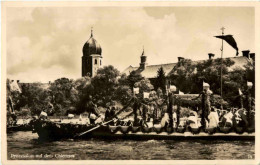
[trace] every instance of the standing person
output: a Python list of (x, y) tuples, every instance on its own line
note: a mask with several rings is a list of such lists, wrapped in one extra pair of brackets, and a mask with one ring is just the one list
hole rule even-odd
[(167, 109), (167, 113), (169, 114), (169, 127), (172, 127), (173, 125), (173, 107), (175, 99), (174, 94), (171, 92), (169, 92), (168, 97), (169, 101)]
[(203, 90), (201, 94), (202, 98), (201, 99), (202, 102), (201, 103), (202, 110), (201, 119), (201, 123), (203, 128), (206, 128), (206, 115), (207, 117), (206, 112), (206, 90)]
[(110, 120), (115, 116), (115, 112), (116, 110), (115, 106), (112, 106), (111, 110), (110, 111)]
[(198, 97), (193, 99), (194, 100), (200, 97), (200, 96), (202, 97), (201, 100), (201, 106), (202, 110), (201, 119), (201, 124), (204, 129), (206, 128), (206, 124), (209, 120), (208, 117), (210, 110), (210, 97), (211, 91), (209, 89), (205, 88), (199, 95)]
[(111, 112), (110, 106), (107, 106), (107, 108), (105, 114), (105, 121), (106, 121), (110, 120), (111, 116), (110, 114)]
[(132, 125), (137, 126), (138, 126), (138, 117), (137, 119), (138, 113), (137, 115), (138, 111), (137, 113), (139, 106), (138, 101), (135, 95), (134, 98), (133, 110), (134, 118), (134, 124)]
[(147, 119), (148, 107), (145, 105), (143, 105), (142, 113), (143, 123), (146, 127), (148, 127), (147, 123)]
[(251, 116), (250, 116), (252, 108), (252, 103), (251, 90), (252, 89), (248, 88), (245, 94), (246, 97), (246, 101), (245, 108), (247, 112), (247, 119), (250, 123), (251, 119)]
[(153, 124), (156, 124), (160, 123), (161, 117), (161, 109), (154, 104), (153, 105), (154, 109), (153, 114)]
[(95, 124), (94, 123), (98, 116), (100, 116), (99, 112), (97, 110), (97, 105), (92, 102), (92, 97), (90, 94), (88, 97), (87, 103), (86, 101), (85, 107), (87, 111), (88, 113), (89, 111), (89, 116), (90, 122), (91, 124)]
[(176, 127), (177, 129), (180, 123), (180, 111), (181, 107), (180, 104), (177, 104), (176, 115), (177, 120), (176, 123), (177, 124)]

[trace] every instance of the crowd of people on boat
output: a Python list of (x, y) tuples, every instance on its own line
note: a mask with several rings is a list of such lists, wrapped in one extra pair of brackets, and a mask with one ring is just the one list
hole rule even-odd
[[(255, 113), (254, 106), (250, 103), (250, 105), (243, 107), (243, 104), (240, 108), (232, 107), (227, 107), (224, 111), (222, 107), (216, 107), (211, 105), (210, 100), (210, 96), (212, 93), (207, 85), (203, 90), (197, 97), (192, 99), (201, 98), (201, 105), (194, 106), (188, 110), (189, 113), (183, 116), (180, 115), (181, 107), (180, 105), (176, 105), (176, 100), (178, 96), (175, 91), (168, 90), (166, 97), (158, 97), (155, 91), (151, 92), (147, 98), (142, 98), (142, 101), (135, 96), (133, 96), (131, 107), (133, 111), (124, 119), (120, 119), (116, 113), (118, 109), (113, 101), (107, 104), (105, 114), (99, 112), (96, 104), (94, 103), (91, 94), (88, 98), (85, 105), (85, 108), (88, 113), (87, 117), (89, 121), (88, 124), (94, 125), (101, 124), (108, 121), (108, 125), (133, 126), (144, 127), (153, 127), (172, 128), (177, 129), (181, 128), (186, 129), (201, 129), (205, 130), (210, 129), (215, 130), (219, 128), (229, 128), (235, 130), (239, 128), (245, 131), (249, 130), (254, 131), (255, 123)], [(38, 116), (42, 119), (46, 119), (48, 114), (44, 111)], [(50, 110), (54, 106), (48, 105)]]
[[(163, 128), (167, 128), (169, 127), (177, 129), (180, 128), (186, 128), (197, 129), (201, 128), (205, 130), (207, 129), (228, 128), (233, 129), (240, 128), (245, 131), (249, 129), (253, 131), (255, 126), (254, 107), (250, 110), (248, 110), (242, 107), (238, 108), (230, 107), (225, 110), (211, 106), (209, 101), (207, 97), (207, 90), (204, 90), (202, 94), (202, 104), (201, 111), (198, 110), (198, 107), (193, 109), (189, 111), (188, 115), (180, 117), (180, 107), (176, 107), (174, 104), (176, 97), (174, 93), (169, 93), (167, 99), (166, 103), (166, 107), (160, 107), (157, 103), (153, 102), (138, 103), (134, 99), (133, 110), (134, 119), (130, 119), (120, 120), (115, 116), (116, 108), (114, 103), (108, 105), (103, 120), (100, 120), (101, 116), (103, 116), (96, 111), (96, 106), (91, 100), (92, 107), (94, 108), (90, 108), (89, 119), (90, 117), (91, 124), (100, 123), (108, 121), (114, 119), (113, 122), (109, 123), (111, 125), (131, 126), (150, 127), (158, 126), (159, 125)], [(99, 122), (95, 121), (99, 119)]]

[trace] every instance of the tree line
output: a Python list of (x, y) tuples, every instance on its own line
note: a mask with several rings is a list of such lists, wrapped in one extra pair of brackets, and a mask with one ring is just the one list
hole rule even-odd
[[(51, 103), (53, 106), (53, 110), (50, 115), (60, 116), (67, 115), (68, 112), (77, 114), (84, 113), (86, 101), (89, 95), (91, 95), (94, 103), (101, 107), (105, 107), (110, 101), (115, 101), (123, 105), (126, 105), (133, 95), (133, 87), (141, 89), (138, 97), (142, 98), (141, 94), (144, 92), (150, 92), (154, 90), (159, 95), (165, 94), (166, 90), (166, 80), (177, 87), (177, 89), (185, 93), (200, 93), (202, 90), (202, 81), (207, 82), (214, 94), (220, 95), (220, 71), (221, 63), (220, 59), (203, 61), (199, 63), (195, 63), (188, 59), (183, 59), (177, 63), (171, 72), (166, 76), (162, 67), (158, 69), (157, 76), (154, 81), (142, 77), (139, 71), (132, 71), (128, 76), (120, 73), (117, 69), (110, 65), (102, 68), (97, 71), (97, 75), (92, 78), (88, 77), (83, 77), (75, 80), (66, 78), (60, 78), (49, 84), (47, 88), (43, 88), (41, 83), (19, 84), (22, 91), (19, 95), (17, 92), (7, 92), (12, 96), (15, 110), (22, 115), (37, 115)], [(228, 70), (235, 63), (230, 59), (223, 59), (223, 99), (228, 102), (231, 106), (238, 106), (239, 102), (237, 99), (239, 87), (243, 91), (247, 91), (246, 82), (249, 81), (255, 83), (255, 69), (254, 64), (249, 64), (241, 68), (237, 67), (232, 70)], [(253, 98), (254, 96), (255, 87), (253, 87)]]

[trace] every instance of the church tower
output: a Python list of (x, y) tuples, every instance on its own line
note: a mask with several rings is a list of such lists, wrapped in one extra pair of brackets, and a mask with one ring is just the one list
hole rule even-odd
[(147, 65), (146, 61), (147, 57), (146, 55), (145, 57), (144, 47), (143, 50), (141, 57), (140, 67), (138, 67), (142, 70), (146, 70), (145, 69)]
[(82, 77), (86, 76), (93, 77), (97, 74), (97, 70), (102, 66), (102, 49), (100, 45), (98, 43), (93, 37), (93, 31), (91, 28), (91, 35), (87, 42), (85, 43), (83, 47), (82, 66)]

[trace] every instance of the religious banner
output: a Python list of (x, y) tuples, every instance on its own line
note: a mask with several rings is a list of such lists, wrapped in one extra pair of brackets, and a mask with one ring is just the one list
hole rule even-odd
[(147, 92), (143, 92), (143, 98), (149, 98), (149, 93)]
[(253, 83), (251, 82), (247, 82), (247, 85), (250, 89), (253, 85)]
[(177, 88), (175, 87), (177, 86), (171, 85), (170, 86), (170, 90), (171, 92), (175, 92)]
[(239, 54), (237, 44), (235, 40), (232, 35), (224, 35), (220, 36), (214, 36), (217, 38), (223, 39), (224, 40), (237, 51), (236, 55), (238, 55)]

